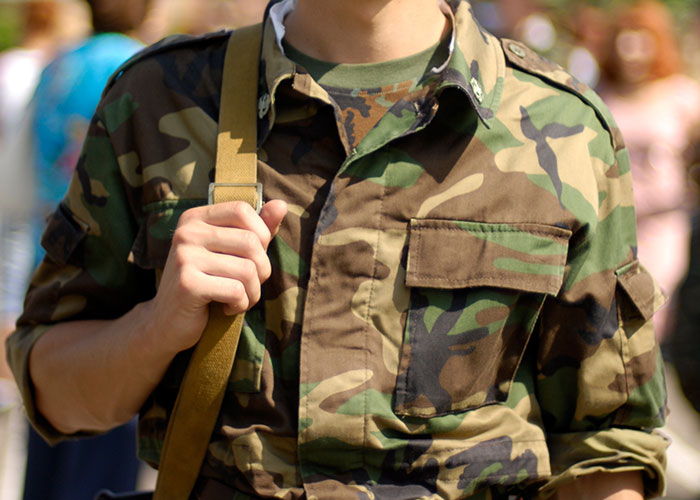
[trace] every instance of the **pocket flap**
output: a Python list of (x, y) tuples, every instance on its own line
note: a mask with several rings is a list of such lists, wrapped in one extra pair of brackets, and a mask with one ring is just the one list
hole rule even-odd
[(88, 225), (76, 217), (63, 202), (58, 205), (56, 210), (48, 219), (46, 228), (42, 235), (40, 243), (50, 258), (59, 265), (63, 265), (67, 264), (71, 256), (88, 231)]
[(412, 219), (410, 225), (406, 286), (448, 289), (483, 286), (489, 286), (556, 295), (562, 285), (569, 240), (572, 231), (553, 226), (528, 223), (507, 224), (428, 219)]
[(616, 271), (617, 279), (619, 284), (626, 294), (634, 306), (636, 313), (644, 319), (649, 320), (653, 315), (657, 311), (662, 307), (665, 302), (665, 298), (658, 285), (649, 272), (640, 264), (638, 260), (635, 260)]

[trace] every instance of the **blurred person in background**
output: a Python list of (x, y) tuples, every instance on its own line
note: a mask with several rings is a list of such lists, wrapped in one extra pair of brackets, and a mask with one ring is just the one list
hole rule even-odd
[(267, 4), (267, 0), (152, 0), (153, 5), (147, 17), (139, 30), (140, 37), (149, 43), (155, 42), (167, 34), (178, 33), (196, 35), (223, 29), (231, 29), (256, 23), (262, 21), (263, 14)]
[(696, 411), (700, 413), (700, 368), (698, 362), (700, 358), (700, 123), (694, 131), (693, 140), (686, 151), (687, 162), (689, 166), (690, 177), (694, 184), (694, 210), (692, 222), (690, 253), (690, 259), (687, 273), (679, 289), (676, 318), (676, 322), (667, 342), (667, 350), (679, 376), (679, 381), (685, 395)]
[(685, 153), (694, 189), (694, 204), (690, 248), (690, 256), (687, 273), (678, 289), (673, 328), (665, 340), (664, 350), (670, 364), (667, 368), (669, 379), (669, 404), (672, 411), (667, 430), (675, 442), (670, 451), (670, 474), (682, 476), (676, 483), (682, 485), (685, 492), (685, 496), (676, 493), (674, 498), (686, 498), (695, 500), (700, 497), (700, 477), (697, 472), (700, 468), (700, 368), (698, 361), (700, 357), (700, 201), (698, 188), (700, 187), (700, 125), (695, 129), (691, 143)]
[[(38, 240), (47, 214), (53, 211), (62, 198), (74, 170), (90, 121), (109, 76), (128, 58), (143, 47), (132, 35), (145, 17), (149, 0), (89, 0), (93, 32), (77, 44), (62, 52), (46, 66), (42, 73), (29, 109), (28, 148), (26, 162), (15, 162), (14, 168), (32, 169), (34, 178), (34, 222), (31, 232), (30, 244), (22, 248), (17, 244), (3, 260), (16, 266), (10, 272), (23, 277), (24, 285), (15, 284), (10, 292), (22, 297), (33, 264), (44, 255)], [(135, 456), (135, 426), (133, 422), (116, 429), (106, 435), (83, 441), (66, 442), (51, 448), (30, 428), (24, 493), (24, 500), (91, 500), (99, 489), (109, 488), (115, 491), (133, 490), (136, 485), (139, 463)], [(28, 263), (24, 270), (16, 267)], [(6, 297), (7, 301), (13, 302), (13, 297)]]
[(253, 24), (262, 21), (267, 1), (255, 0), (227, 0), (226, 4), (230, 13), (230, 17), (233, 23), (227, 25), (230, 27), (238, 27)]
[[(26, 107), (32, 96), (43, 68), (53, 54), (56, 46), (56, 27), (60, 5), (52, 0), (42, 1), (30, 1), (16, 5), (23, 20), (23, 31), (19, 45), (0, 53), (0, 148), (5, 156), (25, 115)], [(5, 186), (12, 185), (12, 190), (3, 191), (0, 197), (0, 258), (12, 252), (8, 249), (15, 244), (25, 247), (29, 244), (27, 227), (31, 187), (26, 169), (17, 169), (7, 160), (0, 163), (0, 179)], [(0, 331), (5, 332), (11, 329), (18, 314), (21, 310), (21, 292), (7, 293), (26, 281), (26, 276), (6, 273), (0, 266)], [(12, 378), (2, 356), (0, 367), (2, 378)], [(22, 196), (13, 196), (20, 191)], [(28, 263), (19, 267), (25, 269)], [(16, 296), (15, 302), (9, 299)]]
[[(78, 158), (89, 123), (109, 76), (128, 58), (143, 47), (142, 43), (131, 36), (145, 16), (148, 6), (148, 0), (88, 0), (92, 16), (93, 34), (53, 60), (42, 73), (33, 101), (32, 130), (38, 207), (42, 223), (46, 215), (51, 212), (62, 198)], [(43, 253), (37, 244), (37, 260), (41, 259)]]
[(605, 9), (592, 5), (582, 3), (574, 6), (571, 12), (565, 18), (571, 32), (572, 42), (565, 59), (564, 65), (576, 78), (592, 88), (597, 88), (600, 81), (600, 61), (604, 59), (608, 48), (607, 43), (609, 15)]
[(36, 0), (23, 3), (17, 5), (23, 19), (21, 40), (17, 46), (0, 53), (0, 135), (4, 137), (9, 131), (18, 127), (26, 105), (29, 101), (35, 88), (42, 69), (53, 53), (56, 45), (56, 27), (58, 4), (52, 0), (40, 1)]
[(587, 3), (571, 3), (569, 9), (556, 9), (544, 2), (533, 0), (499, 0), (497, 1), (473, 1), (474, 14), (481, 24), (490, 31), (500, 36), (519, 40), (545, 57), (560, 64), (577, 79), (592, 88), (596, 88), (600, 75), (600, 70), (597, 56), (603, 47), (601, 43), (607, 33), (606, 28), (608, 15), (604, 9)]
[[(629, 150), (638, 228), (638, 254), (640, 262), (650, 270), (670, 300), (654, 317), (658, 339), (665, 344), (674, 344), (677, 305), (687, 305), (687, 298), (678, 293), (678, 288), (688, 270), (691, 227), (691, 186), (688, 180), (688, 163), (684, 153), (692, 142), (693, 132), (700, 121), (700, 85), (684, 73), (680, 49), (676, 39), (671, 14), (663, 3), (653, 0), (642, 0), (620, 9), (612, 19), (607, 55), (602, 61), (602, 79), (600, 93), (614, 115)], [(693, 382), (688, 378), (693, 372), (681, 373), (678, 382), (673, 364), (667, 366), (670, 417), (664, 431), (673, 439), (668, 454), (669, 496), (675, 499), (696, 499), (700, 494), (700, 480), (697, 473), (700, 468), (699, 417), (682, 397), (678, 386)], [(697, 358), (695, 358), (693, 380), (697, 380)], [(697, 337), (698, 323), (692, 326), (693, 336)], [(683, 345), (682, 349), (691, 352), (691, 345)]]
[[(639, 259), (652, 272), (666, 294), (672, 297), (687, 269), (690, 228), (689, 205), (690, 207), (687, 167), (683, 159), (683, 152), (688, 144), (694, 125), (700, 122), (700, 85), (683, 73), (680, 51), (675, 38), (671, 15), (664, 4), (655, 0), (643, 0), (622, 9), (618, 12), (613, 24), (606, 57), (602, 62), (603, 78), (599, 92), (610, 108), (621, 130), (630, 153), (638, 228)], [(672, 304), (662, 309), (655, 317), (657, 335), (661, 341), (672, 327)]]
[(6, 254), (13, 254), (24, 261), (18, 266), (8, 268), (10, 272), (4, 273), (0, 264), (0, 341), (0, 419), (0, 497), (4, 500), (16, 499), (21, 488), (24, 465), (23, 461), (14, 459), (17, 451), (24, 448), (26, 424), (18, 393), (5, 360), (4, 336), (11, 329), (22, 306), (20, 292), (7, 294), (6, 290), (24, 289), (26, 278), (24, 271), (11, 273), (12, 269), (25, 269), (29, 264), (26, 254), (11, 252), (13, 247), (25, 248), (29, 243), (29, 222), (32, 190), (31, 181), (25, 169), (16, 169), (14, 163), (9, 159), (16, 131), (22, 123), (26, 106), (32, 96), (42, 69), (53, 53), (59, 41), (59, 15), (62, 4), (51, 0), (16, 2), (3, 6), (5, 15), (16, 14), (18, 18), (18, 38), (17, 45), (0, 53), (0, 171), (0, 185), (9, 189), (0, 189), (0, 262), (4, 262)]
[(189, 0), (188, 6), (189, 14), (185, 19), (185, 31), (190, 34), (199, 34), (222, 29), (230, 29), (253, 24), (262, 21), (263, 14), (268, 1), (252, 0)]

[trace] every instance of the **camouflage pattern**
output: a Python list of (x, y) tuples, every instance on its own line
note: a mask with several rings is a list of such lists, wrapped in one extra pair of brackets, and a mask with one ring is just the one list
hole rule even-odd
[[(478, 27), (468, 3), (455, 0), (445, 7), (454, 27), (446, 61), (392, 106), (355, 147), (349, 141), (343, 114), (325, 89), (283, 55), (270, 20), (264, 26), (260, 96), (272, 98), (269, 110), (261, 105), (259, 171), (266, 199), (285, 198), (291, 210), (269, 251), (275, 272), (264, 288), (264, 298), (248, 315), (228, 392), (195, 493), (195, 498), (430, 499), (544, 497), (565, 480), (601, 470), (643, 470), (648, 494), (659, 494), (664, 486), (665, 439), (654, 431), (665, 417), (664, 377), (649, 317), (664, 302), (652, 279), (636, 260), (634, 217), (628, 159), (617, 128), (595, 94), (518, 43), (498, 40)], [(64, 439), (34, 409), (26, 362), (32, 344), (52, 323), (68, 319), (116, 317), (154, 294), (175, 224), (183, 210), (204, 203), (214, 167), (216, 125), (226, 34), (200, 39), (180, 40), (149, 50), (127, 66), (108, 89), (94, 121), (67, 198), (51, 221), (43, 239), (49, 255), (36, 273), (19, 328), (9, 341), (13, 367), (23, 387), (30, 417), (49, 440)], [(167, 421), (188, 356), (181, 354), (141, 411), (140, 454), (157, 464)]]

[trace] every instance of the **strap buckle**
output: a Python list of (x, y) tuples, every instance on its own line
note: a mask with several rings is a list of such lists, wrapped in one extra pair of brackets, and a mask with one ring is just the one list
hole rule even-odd
[[(262, 208), (263, 200), (263, 188), (261, 182), (253, 183), (239, 183), (213, 182), (209, 184), (208, 197), (208, 204), (213, 204), (217, 202), (238, 200), (248, 202), (256, 211), (259, 214)], [(223, 194), (228, 189), (230, 194)], [(215, 195), (216, 190), (219, 194)]]

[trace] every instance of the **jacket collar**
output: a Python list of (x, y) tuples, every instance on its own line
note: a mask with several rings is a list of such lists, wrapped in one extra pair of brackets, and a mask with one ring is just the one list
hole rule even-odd
[(453, 23), (456, 42), (446, 67), (441, 76), (441, 81), (438, 85), (438, 90), (448, 87), (456, 87), (463, 91), (472, 106), (484, 124), (489, 128), (500, 105), (503, 89), (505, 73), (505, 59), (501, 45), (498, 39), (484, 29), (475, 18), (472, 7), (468, 1), (450, 0), (448, 4), (453, 14)]
[[(483, 29), (476, 19), (470, 3), (465, 0), (435, 0), (441, 2), (441, 7), (451, 24), (448, 55), (443, 64), (431, 70), (437, 80), (436, 93), (450, 87), (460, 89), (485, 126), (490, 127), (500, 103), (505, 75), (505, 59), (499, 40)], [(269, 7), (263, 22), (263, 35), (261, 53), (259, 100), (258, 104), (259, 118), (259, 137), (266, 135), (275, 119), (275, 94), (281, 82), (292, 79), (296, 87), (304, 81), (296, 77), (296, 65), (283, 54), (282, 41), (285, 34), (284, 19), (296, 6), (297, 0), (278, 0)], [(306, 83), (299, 90), (312, 96), (327, 100), (326, 92), (317, 85)]]

